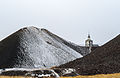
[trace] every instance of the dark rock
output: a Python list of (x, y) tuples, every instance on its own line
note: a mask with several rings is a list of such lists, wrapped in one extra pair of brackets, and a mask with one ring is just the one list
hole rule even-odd
[(0, 68), (46, 68), (54, 66), (59, 66), (57, 65), (63, 64), (76, 59), (82, 57), (82, 55), (71, 48), (65, 44), (63, 43), (70, 43), (65, 40), (59, 37), (45, 29), (39, 29), (35, 27), (25, 27), (27, 28), (20, 29), (20, 30), (16, 32), (4, 39), (5, 40), (0, 41)]
[(84, 57), (70, 62), (66, 64), (64, 64), (58, 67), (63, 68), (75, 68), (79, 74), (83, 75), (87, 75), (102, 74), (115, 73), (119, 73), (120, 71), (119, 67), (120, 69), (120, 35), (119, 35), (104, 45), (96, 49), (89, 54), (85, 56)]

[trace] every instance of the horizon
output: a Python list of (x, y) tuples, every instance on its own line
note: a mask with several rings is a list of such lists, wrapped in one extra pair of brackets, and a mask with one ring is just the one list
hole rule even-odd
[(4, 39), (5, 38), (16, 31), (24, 27), (30, 26), (34, 26), (40, 28), (44, 28), (55, 34), (64, 39), (71, 42), (76, 43), (74, 44), (84, 45), (86, 38), (87, 40), (87, 35), (90, 34), (91, 36), (91, 38), (94, 42), (94, 44), (102, 45), (104, 44), (118, 35), (119, 35), (120, 21), (119, 23), (120, 17), (120, 13), (119, 8), (120, 10), (120, 4), (119, 6), (120, 1), (118, 0), (112, 1), (114, 0), (102, 0), (98, 1), (94, 0), (51, 0), (19, 0), (21, 1), (13, 0), (1, 0), (0, 7), (0, 22), (1, 20), (0, 27), (0, 40)]

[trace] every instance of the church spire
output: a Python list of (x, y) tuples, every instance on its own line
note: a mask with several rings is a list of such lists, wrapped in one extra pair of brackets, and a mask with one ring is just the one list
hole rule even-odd
[(85, 46), (88, 47), (92, 47), (93, 45), (93, 40), (90, 39), (90, 34), (88, 34), (88, 38), (85, 42)]
[(88, 34), (88, 38), (85, 42), (85, 46), (89, 48), (89, 52), (91, 52), (91, 49), (93, 45), (93, 40), (90, 39), (90, 34)]

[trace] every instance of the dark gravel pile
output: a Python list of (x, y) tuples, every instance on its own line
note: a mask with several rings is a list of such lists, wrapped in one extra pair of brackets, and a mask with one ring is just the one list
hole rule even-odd
[(26, 27), (17, 31), (1, 41), (0, 42), (0, 69), (5, 68), (38, 68), (46, 68), (60, 65), (76, 59), (82, 57), (82, 55), (81, 54), (84, 53), (83, 51), (85, 51), (87, 55), (87, 50), (83, 50), (81, 46), (81, 48), (79, 53), (77, 52), (77, 46), (72, 43), (69, 42), (61, 38), (45, 29), (41, 29), (34, 27)]
[(83, 75), (87, 75), (102, 74), (106, 74), (115, 73), (119, 73), (120, 71), (120, 35), (119, 35), (104, 45), (96, 49), (91, 53), (82, 58), (75, 60), (63, 65), (59, 66), (61, 68), (75, 68), (79, 74)]

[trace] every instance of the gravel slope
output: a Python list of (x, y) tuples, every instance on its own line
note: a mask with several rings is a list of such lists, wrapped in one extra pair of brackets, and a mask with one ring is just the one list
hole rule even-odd
[(120, 69), (120, 35), (119, 35), (104, 45), (94, 50), (94, 51), (87, 55), (82, 58), (78, 59), (62, 65), (58, 67), (63, 68), (75, 68), (79, 74), (84, 75), (90, 75), (99, 74), (114, 73), (119, 73), (120, 71), (119, 67)]
[(34, 27), (28, 27), (21, 29), (14, 33), (0, 42), (0, 68), (33, 68), (46, 68), (54, 66), (57, 66), (82, 57), (82, 55), (74, 50), (65, 44), (64, 43), (64, 42), (69, 43), (63, 39), (53, 34), (47, 30), (45, 29), (41, 29)]

